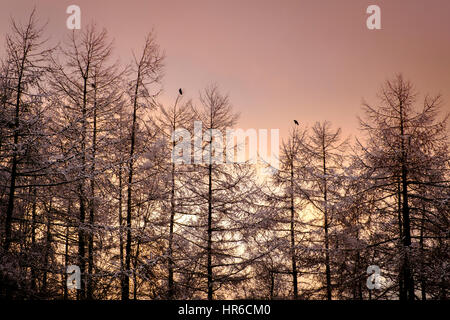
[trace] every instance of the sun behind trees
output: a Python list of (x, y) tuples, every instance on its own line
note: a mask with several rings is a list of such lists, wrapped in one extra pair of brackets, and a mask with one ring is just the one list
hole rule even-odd
[[(173, 93), (172, 105), (164, 105), (159, 97), (163, 87), (164, 56), (153, 31), (136, 48), (129, 65), (118, 64), (108, 32), (93, 24), (82, 30), (71, 32), (60, 46), (51, 49), (45, 41), (44, 32), (34, 11), (25, 24), (12, 23), (0, 69), (0, 235), (0, 297), (18, 299), (326, 299), (447, 299), (449, 279), (450, 155), (448, 147), (448, 116), (441, 112), (441, 98), (427, 96), (421, 100), (410, 82), (399, 75), (382, 85), (377, 104), (364, 103), (360, 137), (353, 142), (342, 138), (341, 130), (322, 118), (311, 128), (296, 124), (281, 147), (279, 171), (260, 176), (257, 169), (265, 164), (237, 163), (217, 163), (213, 161), (211, 129), (225, 130), (238, 124), (238, 116), (229, 98), (214, 84), (202, 90), (197, 102), (184, 89)], [(194, 131), (194, 121), (202, 121), (203, 135), (211, 138), (192, 148), (201, 148), (206, 156), (201, 164), (179, 164), (171, 161), (171, 134), (178, 128)], [(382, 290), (371, 290), (366, 286), (367, 266), (379, 265), (384, 279)], [(67, 266), (77, 265), (82, 273), (80, 290), (67, 288)]]

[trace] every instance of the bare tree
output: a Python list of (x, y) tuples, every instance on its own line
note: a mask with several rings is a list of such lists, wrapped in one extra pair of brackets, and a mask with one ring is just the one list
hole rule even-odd
[(6, 114), (10, 113), (7, 110), (13, 107), (12, 119), (8, 121), (7, 126), (12, 129), (12, 144), (13, 149), (10, 161), (10, 176), (8, 202), (6, 211), (5, 226), (5, 237), (3, 245), (4, 250), (8, 251), (11, 244), (11, 227), (15, 201), (16, 184), (18, 177), (19, 164), (21, 160), (21, 151), (19, 138), (24, 136), (24, 132), (31, 123), (29, 119), (24, 118), (24, 113), (31, 114), (41, 100), (39, 94), (41, 92), (39, 84), (43, 78), (45, 70), (45, 60), (49, 50), (43, 47), (46, 41), (42, 39), (43, 28), (37, 25), (36, 11), (33, 10), (26, 24), (22, 25), (17, 24), (14, 20), (11, 22), (13, 33), (6, 37), (7, 60), (3, 65), (5, 78), (3, 83), (7, 85), (4, 89), (3, 104)]
[[(416, 112), (414, 105), (417, 100), (417, 95), (412, 84), (404, 79), (402, 75), (398, 75), (392, 80), (388, 80), (381, 89), (379, 104), (375, 107), (365, 103), (366, 120), (361, 120), (362, 129), (368, 134), (367, 147), (360, 143), (363, 156), (361, 163), (365, 168), (365, 178), (372, 180), (372, 189), (383, 190), (381, 194), (382, 201), (395, 208), (393, 211), (398, 213), (398, 218), (399, 261), (400, 267), (398, 284), (399, 288), (399, 296), (401, 300), (415, 300), (414, 259), (415, 254), (412, 245), (416, 230), (419, 230), (422, 249), (424, 244), (424, 228), (426, 221), (440, 221), (436, 226), (440, 225), (443, 229), (436, 235), (438, 239), (443, 236), (446, 223), (440, 219), (442, 213), (435, 212), (433, 208), (426, 209), (430, 204), (432, 208), (444, 196), (441, 192), (445, 189), (447, 181), (445, 177), (447, 169), (445, 164), (448, 160), (448, 138), (446, 132), (446, 122), (448, 115), (442, 121), (437, 121), (436, 117), (440, 106), (440, 97), (425, 97), (421, 111)], [(441, 193), (441, 195), (435, 193), (432, 198), (426, 196), (425, 186), (431, 191)], [(422, 218), (416, 212), (422, 212)], [(395, 197), (390, 202), (388, 197)]]
[(309, 142), (305, 146), (304, 151), (311, 160), (305, 171), (307, 185), (304, 194), (309, 202), (322, 216), (323, 220), (321, 226), (323, 233), (324, 256), (326, 298), (331, 301), (332, 297), (331, 253), (330, 240), (330, 229), (333, 224), (333, 216), (336, 211), (336, 206), (341, 196), (340, 182), (343, 178), (342, 172), (344, 157), (343, 153), (347, 143), (341, 139), (341, 129), (332, 130), (329, 122), (326, 121), (322, 123), (316, 123), (313, 127)]
[(134, 164), (136, 161), (135, 147), (136, 149), (136, 137), (138, 122), (138, 110), (145, 107), (151, 107), (156, 104), (154, 100), (160, 91), (152, 92), (153, 87), (159, 84), (162, 76), (163, 61), (164, 57), (160, 50), (152, 33), (148, 33), (141, 54), (137, 59), (136, 55), (131, 69), (134, 79), (129, 82), (128, 87), (128, 93), (133, 110), (131, 123), (129, 155), (128, 159), (127, 196), (126, 231), (125, 260), (125, 266), (124, 275), (122, 275), (122, 300), (128, 300), (129, 296), (129, 278), (131, 258), (132, 230), (132, 220), (133, 210), (132, 205)]
[[(95, 25), (90, 25), (79, 34), (74, 31), (70, 35), (67, 45), (61, 49), (62, 63), (55, 57), (53, 58), (51, 83), (54, 91), (55, 104), (60, 106), (60, 111), (63, 116), (59, 123), (60, 131), (70, 134), (69, 140), (61, 140), (65, 144), (70, 144), (67, 148), (71, 149), (74, 154), (71, 163), (80, 170), (75, 173), (78, 184), (77, 188), (79, 207), (78, 251), (78, 263), (83, 276), (82, 287), (78, 298), (93, 298), (94, 247), (95, 219), (96, 213), (95, 190), (96, 180), (100, 169), (97, 164), (98, 150), (106, 149), (108, 141), (105, 137), (105, 132), (112, 130), (111, 120), (111, 113), (121, 106), (118, 88), (120, 73), (116, 64), (110, 62), (112, 51), (112, 43), (108, 41), (106, 30), (98, 31)], [(102, 133), (99, 138), (100, 127)], [(86, 262), (88, 267), (86, 276)]]
[[(273, 207), (276, 208), (281, 204), (281, 208), (280, 217), (277, 219), (279, 224), (289, 224), (289, 246), (289, 253), (291, 264), (293, 299), (299, 299), (298, 286), (298, 239), (296, 239), (296, 235), (301, 224), (299, 217), (299, 211), (305, 207), (304, 202), (305, 198), (302, 193), (302, 185), (304, 178), (304, 172), (307, 162), (304, 152), (304, 145), (306, 138), (306, 130), (301, 130), (296, 127), (291, 131), (288, 141), (283, 143), (282, 148), (280, 161), (281, 165), (274, 178), (274, 185), (278, 188), (282, 188), (281, 194), (275, 192), (270, 198), (274, 201)], [(285, 211), (289, 211), (289, 219), (283, 218)], [(282, 270), (274, 270), (271, 272), (282, 273)]]

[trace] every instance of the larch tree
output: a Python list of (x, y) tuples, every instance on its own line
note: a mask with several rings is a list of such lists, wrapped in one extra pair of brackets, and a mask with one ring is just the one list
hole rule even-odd
[[(364, 103), (365, 117), (361, 122), (362, 129), (367, 135), (366, 144), (359, 142), (362, 154), (360, 162), (365, 169), (364, 177), (372, 182), (371, 189), (381, 191), (379, 201), (393, 212), (397, 221), (396, 236), (391, 238), (398, 239), (398, 279), (399, 299), (404, 300), (415, 300), (417, 283), (414, 278), (417, 273), (422, 287), (422, 298), (425, 298), (424, 266), (416, 260), (417, 253), (414, 239), (419, 238), (420, 251), (423, 256), (425, 243), (433, 246), (445, 237), (445, 231), (448, 226), (448, 211), (438, 209), (446, 198), (445, 191), (448, 186), (448, 136), (446, 130), (448, 114), (441, 121), (437, 117), (441, 104), (440, 96), (424, 98), (421, 109), (416, 108), (417, 94), (412, 84), (399, 74), (394, 79), (386, 81), (379, 93), (379, 103), (375, 106)], [(445, 268), (440, 270), (439, 274), (445, 273)]]
[(223, 134), (227, 128), (232, 128), (236, 123), (238, 116), (233, 110), (227, 95), (221, 94), (217, 86), (211, 85), (204, 90), (200, 96), (201, 107), (197, 108), (195, 117), (202, 125), (201, 137), (195, 137), (198, 128), (194, 128), (194, 168), (184, 184), (189, 191), (192, 204), (191, 212), (193, 216), (186, 224), (186, 233), (190, 235), (190, 239), (196, 246), (192, 258), (200, 263), (203, 269), (199, 271), (204, 284), (198, 290), (205, 293), (208, 300), (212, 300), (219, 289), (242, 280), (244, 276), (243, 272), (247, 265), (248, 258), (243, 254), (239, 252), (239, 245), (244, 246), (247, 227), (251, 217), (255, 194), (254, 177), (254, 169), (247, 162), (241, 163), (224, 163), (226, 154), (224, 146)]
[(71, 33), (65, 46), (61, 47), (59, 57), (53, 57), (51, 66), (52, 70), (51, 84), (54, 94), (53, 99), (61, 118), (55, 121), (55, 126), (62, 134), (64, 138), (60, 139), (60, 143), (72, 156), (66, 175), (76, 186), (73, 191), (78, 199), (78, 259), (77, 264), (80, 268), (82, 276), (82, 285), (78, 295), (80, 299), (93, 299), (93, 286), (92, 275), (95, 267), (94, 256), (94, 239), (97, 210), (95, 186), (100, 183), (97, 179), (104, 168), (112, 165), (107, 163), (103, 150), (107, 151), (107, 132), (113, 130), (114, 126), (111, 114), (121, 107), (121, 95), (118, 88), (120, 73), (117, 64), (110, 61), (112, 56), (112, 43), (108, 41), (106, 29), (99, 31), (96, 26), (92, 24), (79, 33), (75, 30)]
[[(304, 170), (307, 164), (304, 151), (304, 145), (306, 138), (306, 130), (302, 130), (295, 127), (290, 133), (289, 139), (282, 144), (280, 162), (280, 167), (273, 179), (274, 189), (282, 189), (274, 192), (270, 198), (273, 202), (273, 206), (279, 213), (276, 220), (278, 227), (272, 224), (269, 228), (284, 229), (288, 231), (285, 235), (288, 239), (288, 245), (283, 246), (288, 254), (290, 262), (290, 273), (292, 277), (292, 294), (294, 299), (299, 299), (298, 278), (299, 269), (298, 262), (298, 248), (299, 240), (298, 235), (300, 231), (299, 228), (303, 229), (302, 222), (300, 218), (301, 211), (305, 206), (305, 198), (302, 193), (302, 185), (304, 178)], [(283, 273), (283, 270), (273, 270), (272, 273)], [(279, 236), (283, 237), (279, 232)]]
[(173, 105), (168, 107), (161, 105), (159, 107), (159, 115), (155, 117), (155, 125), (158, 129), (160, 136), (167, 145), (167, 151), (165, 155), (166, 162), (166, 166), (159, 169), (167, 173), (167, 181), (169, 182), (165, 189), (167, 190), (168, 197), (162, 206), (168, 211), (169, 220), (168, 225), (167, 253), (167, 299), (174, 299), (177, 295), (176, 273), (177, 265), (180, 256), (179, 251), (183, 250), (179, 245), (179, 240), (182, 236), (179, 226), (177, 222), (185, 216), (186, 211), (184, 187), (182, 183), (182, 176), (189, 171), (185, 163), (178, 164), (170, 153), (174, 151), (177, 142), (174, 135), (177, 129), (184, 129), (192, 132), (194, 115), (191, 99), (184, 103), (181, 92), (177, 96)]
[[(48, 120), (46, 98), (48, 94), (45, 85), (48, 56), (51, 51), (46, 45), (46, 40), (43, 36), (43, 27), (39, 26), (35, 9), (24, 24), (11, 20), (12, 32), (6, 35), (6, 54), (1, 64), (0, 77), (1, 104), (0, 173), (2, 189), (1, 199), (2, 239), (1, 266), (13, 266), (12, 268), (2, 269), (1, 273), (5, 284), (2, 288), (2, 295), (13, 297), (19, 292), (15, 289), (22, 287), (30, 287), (27, 277), (28, 269), (32, 273), (31, 278), (35, 279), (38, 266), (32, 256), (36, 246), (31, 246), (29, 241), (36, 229), (36, 220), (29, 216), (36, 215), (37, 188), (41, 187), (52, 166), (52, 162), (43, 156), (49, 151), (49, 137), (45, 129), (45, 125)], [(20, 264), (14, 257), (13, 251), (23, 256), (26, 261)], [(30, 294), (35, 294), (33, 286), (34, 280), (32, 280)]]
[(126, 232), (124, 272), (121, 285), (122, 291), (122, 300), (129, 300), (129, 284), (131, 265), (133, 203), (133, 184), (134, 166), (137, 160), (136, 147), (138, 127), (138, 112), (143, 109), (154, 107), (156, 104), (155, 100), (160, 91), (159, 84), (162, 77), (164, 55), (161, 51), (157, 43), (153, 33), (149, 33), (146, 38), (142, 51), (139, 56), (134, 56), (134, 60), (130, 68), (131, 73), (128, 85), (127, 92), (132, 109), (132, 114), (127, 165), (127, 177), (126, 181), (127, 189), (126, 217), (125, 228)]
[(331, 231), (334, 221), (334, 216), (338, 208), (338, 204), (342, 196), (341, 183), (343, 179), (344, 151), (348, 142), (341, 139), (341, 129), (332, 130), (330, 122), (325, 121), (321, 123), (316, 122), (309, 137), (308, 142), (304, 144), (303, 152), (310, 159), (309, 163), (304, 170), (305, 178), (305, 185), (303, 188), (303, 194), (309, 203), (320, 216), (317, 222), (318, 229), (322, 231), (322, 235), (311, 232), (312, 237), (318, 236), (323, 245), (321, 251), (325, 253), (319, 257), (317, 262), (323, 265), (325, 270), (325, 283), (326, 299), (331, 301), (333, 287), (332, 278), (331, 261), (333, 249), (331, 246)]

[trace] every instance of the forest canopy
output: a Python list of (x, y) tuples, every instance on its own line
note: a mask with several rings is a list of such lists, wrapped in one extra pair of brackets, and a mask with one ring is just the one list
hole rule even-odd
[[(177, 164), (170, 160), (174, 142), (170, 137), (178, 127), (193, 131), (194, 121), (201, 121), (203, 133), (211, 129), (223, 131), (238, 126), (239, 114), (217, 84), (200, 89), (199, 104), (180, 89), (170, 105), (161, 103), (166, 58), (154, 32), (150, 32), (136, 47), (128, 64), (118, 63), (109, 33), (94, 24), (68, 33), (65, 41), (55, 47), (49, 46), (45, 29), (34, 10), (25, 24), (13, 22), (4, 42), (5, 51), (0, 67), (0, 297), (18, 299), (310, 299), (402, 299), (447, 299), (449, 290), (450, 184), (450, 157), (447, 119), (442, 96), (420, 95), (412, 83), (399, 73), (375, 89), (379, 99), (362, 104), (359, 136), (353, 140), (343, 138), (341, 130), (320, 116), (311, 128), (295, 124), (280, 145), (280, 168), (262, 176), (259, 170), (265, 163), (203, 163)], [(367, 286), (368, 266), (378, 266), (383, 278), (376, 291)], [(79, 289), (69, 287), (67, 269), (77, 265), (80, 272)], [(207, 150), (213, 144), (212, 138), (192, 147)]]

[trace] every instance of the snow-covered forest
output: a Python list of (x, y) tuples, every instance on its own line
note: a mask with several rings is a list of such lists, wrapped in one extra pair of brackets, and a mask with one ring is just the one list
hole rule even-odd
[[(33, 11), (27, 23), (13, 23), (3, 43), (5, 50), (0, 67), (0, 297), (18, 299), (319, 299), (402, 299), (448, 299), (450, 278), (450, 155), (448, 135), (448, 97), (422, 95), (406, 77), (399, 74), (374, 89), (379, 99), (362, 104), (359, 137), (346, 139), (339, 128), (318, 113), (316, 124), (309, 128), (293, 124), (289, 136), (281, 142), (279, 171), (261, 175), (263, 164), (237, 163), (178, 164), (171, 161), (172, 147), (171, 134), (178, 128), (193, 130), (194, 121), (203, 121), (203, 130), (232, 128), (239, 124), (238, 114), (232, 107), (232, 93), (228, 97), (217, 84), (200, 89), (200, 98), (185, 92), (174, 92), (172, 104), (162, 104), (160, 97), (164, 82), (165, 56), (153, 32), (136, 44), (129, 64), (118, 63), (109, 32), (95, 25), (68, 33), (65, 41), (54, 47), (47, 42), (48, 35)], [(81, 274), (80, 290), (67, 288), (67, 266), (79, 266)], [(381, 272), (381, 288), (369, 290), (367, 267), (377, 265)]]

